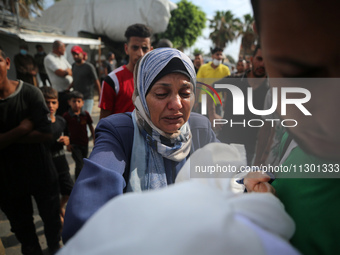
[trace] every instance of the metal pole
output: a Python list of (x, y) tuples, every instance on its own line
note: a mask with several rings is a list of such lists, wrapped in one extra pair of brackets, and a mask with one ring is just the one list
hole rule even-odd
[(15, 5), (16, 11), (17, 25), (17, 29), (20, 30), (20, 26), (19, 15), (19, 2), (20, 1), (16, 0)]
[(100, 36), (98, 39), (100, 42), (99, 46), (98, 47), (98, 70), (97, 68), (98, 72), (99, 78), (100, 76), (101, 60), (101, 38)]

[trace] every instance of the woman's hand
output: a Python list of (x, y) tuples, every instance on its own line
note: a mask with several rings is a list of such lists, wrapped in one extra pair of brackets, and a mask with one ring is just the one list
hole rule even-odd
[(252, 172), (248, 173), (246, 177), (244, 179), (244, 184), (247, 190), (247, 192), (269, 192), (275, 195), (277, 193), (276, 192), (272, 185), (267, 182), (271, 180), (271, 177), (265, 173), (260, 171), (256, 172)]

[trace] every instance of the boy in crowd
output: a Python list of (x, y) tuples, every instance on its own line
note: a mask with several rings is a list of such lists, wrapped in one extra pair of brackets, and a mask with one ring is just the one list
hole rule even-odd
[(50, 148), (54, 165), (58, 173), (59, 181), (59, 186), (61, 197), (60, 204), (61, 218), (62, 222), (64, 217), (65, 211), (65, 206), (68, 200), (72, 190), (74, 184), (72, 179), (70, 175), (68, 163), (65, 155), (63, 145), (67, 146), (70, 144), (69, 137), (62, 135), (66, 127), (66, 122), (64, 118), (56, 114), (59, 105), (58, 98), (58, 92), (54, 89), (50, 87), (42, 87), (41, 90), (45, 99), (45, 101), (50, 113), (49, 116), (51, 120), (52, 124), (52, 131), (53, 139)]
[(1, 164), (0, 171), (0, 208), (6, 215), (11, 225), (11, 230), (21, 244), (21, 250), (23, 254), (42, 254), (33, 219), (33, 208), (31, 196), (35, 199), (41, 217), (44, 223), (44, 230), (49, 251), (53, 255), (59, 248), (61, 224), (59, 214), (59, 195), (57, 174), (52, 162), (51, 154), (45, 143), (51, 139), (51, 124), (47, 117), (48, 112), (44, 99), (39, 89), (21, 81), (8, 80), (7, 72), (10, 68), (10, 60), (0, 47), (0, 160)]
[(88, 145), (89, 139), (88, 139), (86, 126), (88, 126), (90, 130), (91, 134), (93, 138), (93, 144), (95, 141), (94, 128), (92, 124), (93, 123), (92, 119), (90, 115), (87, 111), (83, 111), (82, 108), (84, 104), (83, 96), (79, 91), (74, 91), (70, 94), (68, 102), (70, 106), (69, 112), (64, 113), (63, 117), (66, 121), (70, 139), (70, 144), (66, 146), (68, 151), (72, 152), (72, 157), (74, 160), (76, 165), (75, 170), (75, 179), (77, 179), (81, 170), (83, 166), (83, 158), (87, 158), (88, 154)]

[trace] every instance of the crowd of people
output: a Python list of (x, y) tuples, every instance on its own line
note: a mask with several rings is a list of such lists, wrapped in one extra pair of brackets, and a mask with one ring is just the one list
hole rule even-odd
[[(337, 98), (340, 88), (336, 81), (339, 75), (339, 37), (333, 36), (336, 26), (338, 2), (331, 0), (324, 2), (322, 6), (314, 2), (288, 0), (280, 1), (252, 0), (255, 22), (254, 28), (260, 38), (247, 67), (246, 59), (238, 59), (235, 71), (231, 71), (223, 62), (223, 49), (217, 47), (211, 50), (211, 61), (205, 64), (202, 54), (195, 54), (194, 60), (175, 48), (169, 40), (163, 39), (153, 48), (151, 44), (152, 30), (144, 24), (134, 24), (126, 28), (124, 51), (129, 61), (118, 68), (114, 53), (108, 52), (103, 76), (99, 76), (94, 66), (85, 60), (86, 54), (80, 46), (75, 46), (70, 50), (75, 62), (71, 65), (64, 56), (65, 44), (55, 40), (51, 53), (46, 54), (41, 45), (37, 45), (37, 54), (33, 57), (29, 55), (27, 45), (21, 45), (19, 54), (14, 57), (18, 80), (11, 80), (6, 76), (12, 62), (6, 55), (6, 49), (0, 49), (0, 173), (0, 207), (10, 221), (11, 229), (21, 244), (23, 254), (42, 254), (32, 217), (33, 213), (31, 195), (35, 199), (42, 219), (49, 252), (61, 254), (300, 254), (340, 254), (338, 215), (340, 211), (339, 194), (340, 124), (333, 112), (339, 105)], [(283, 109), (282, 98), (276, 97), (277, 90), (300, 87), (310, 92), (311, 97), (303, 103)], [(216, 165), (237, 167), (240, 178), (234, 184), (234, 171), (199, 176), (193, 174), (197, 166), (207, 169)], [(294, 168), (304, 173), (313, 166), (326, 170), (324, 175), (312, 176), (310, 171), (305, 175), (290, 175), (285, 172), (265, 172), (263, 166)], [(99, 94), (100, 121), (94, 131), (91, 115), (95, 88)], [(76, 165), (74, 183), (65, 155), (64, 147), (71, 152)], [(284, 126), (264, 120), (294, 120), (298, 124)], [(268, 111), (275, 102), (279, 106), (276, 112), (261, 115), (257, 112)], [(37, 87), (37, 73), (49, 86)], [(315, 79), (304, 82), (296, 78), (324, 78), (321, 85)], [(239, 173), (243, 166), (252, 166), (250, 173)], [(315, 19), (315, 11), (327, 14), (320, 20)], [(95, 145), (88, 158), (88, 144), (92, 140)], [(301, 114), (303, 106), (307, 108), (310, 114)], [(239, 191), (235, 193), (234, 185), (239, 185)], [(216, 94), (207, 97), (209, 90)], [(264, 125), (255, 125), (255, 120)], [(332, 172), (332, 179), (326, 172)]]

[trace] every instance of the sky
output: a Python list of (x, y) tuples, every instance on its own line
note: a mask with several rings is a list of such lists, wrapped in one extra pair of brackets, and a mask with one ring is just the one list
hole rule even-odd
[[(231, 10), (234, 16), (242, 19), (244, 14), (252, 14), (252, 10), (250, 0), (189, 0), (194, 4), (199, 7), (206, 13), (207, 19), (212, 19), (216, 11), (224, 11)], [(213, 46), (211, 40), (207, 38), (211, 32), (208, 27), (210, 22), (207, 20), (206, 27), (203, 31), (203, 36), (199, 37), (194, 45), (190, 48), (184, 51), (185, 53), (190, 55), (195, 48), (202, 49), (205, 53), (209, 53), (211, 47)], [(238, 40), (228, 45), (224, 51), (224, 55), (231, 55), (236, 61), (238, 58), (239, 50), (241, 41), (241, 37)], [(55, 2), (52, 0), (45, 0), (45, 10)], [(181, 0), (172, 0), (175, 4)]]

